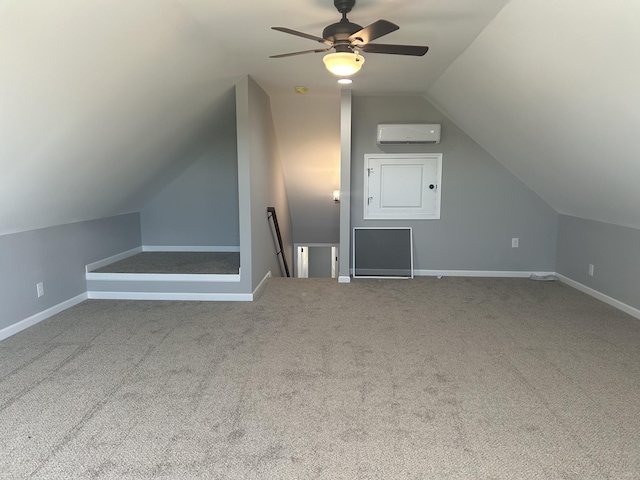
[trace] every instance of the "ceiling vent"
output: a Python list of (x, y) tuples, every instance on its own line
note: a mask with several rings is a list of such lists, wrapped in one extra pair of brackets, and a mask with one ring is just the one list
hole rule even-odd
[(380, 145), (405, 144), (437, 144), (440, 142), (441, 124), (379, 124), (377, 130), (377, 143)]

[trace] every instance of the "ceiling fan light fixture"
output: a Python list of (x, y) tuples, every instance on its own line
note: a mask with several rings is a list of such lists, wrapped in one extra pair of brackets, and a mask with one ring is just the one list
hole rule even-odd
[(358, 72), (364, 63), (365, 59), (360, 55), (356, 53), (344, 52), (329, 53), (323, 57), (323, 61), (327, 69), (333, 74), (342, 77), (348, 77)]

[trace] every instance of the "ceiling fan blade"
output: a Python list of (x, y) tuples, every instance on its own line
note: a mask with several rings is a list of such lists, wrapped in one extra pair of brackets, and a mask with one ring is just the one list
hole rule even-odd
[(330, 40), (324, 39), (320, 37), (315, 36), (301, 32), (284, 27), (272, 27), (272, 29), (281, 32), (290, 34), (304, 38), (316, 41), (320, 43), (323, 43), (330, 46), (334, 45)]
[(282, 58), (286, 57), (293, 56), (310, 53), (316, 53), (325, 52), (330, 50), (332, 49), (328, 48), (326, 49), (316, 49), (301, 51), (289, 53), (274, 55), (272, 55), (268, 58)]
[(429, 48), (426, 46), (402, 45), (380, 44), (367, 44), (359, 48), (364, 52), (369, 53), (392, 54), (399, 55), (422, 56), (426, 54)]
[(386, 20), (379, 20), (357, 31), (349, 37), (349, 41), (359, 45), (363, 45), (399, 29), (399, 26)]

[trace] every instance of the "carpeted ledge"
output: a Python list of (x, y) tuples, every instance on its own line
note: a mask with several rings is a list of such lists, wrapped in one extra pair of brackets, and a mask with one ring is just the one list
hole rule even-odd
[(238, 274), (240, 266), (240, 254), (236, 252), (142, 252), (94, 270), (91, 273), (130, 273), (153, 274)]

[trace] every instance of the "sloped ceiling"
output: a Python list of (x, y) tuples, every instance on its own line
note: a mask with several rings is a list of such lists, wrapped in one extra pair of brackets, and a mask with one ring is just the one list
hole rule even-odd
[(560, 213), (632, 227), (640, 228), (640, 144), (638, 137), (640, 122), (640, 3), (623, 0), (600, 1), (596, 0), (511, 0), (471, 45), (446, 71), (428, 91), (427, 97), (489, 152), (536, 192)]
[[(166, 181), (229, 116), (224, 106), (234, 84), (244, 75), (252, 75), (270, 95), (293, 95), (292, 86), (305, 85), (316, 95), (339, 96), (335, 79), (324, 70), (320, 55), (307, 55), (275, 60), (267, 57), (271, 54), (314, 48), (314, 42), (270, 30), (270, 26), (285, 26), (316, 35), (339, 18), (331, 0), (287, 0), (224, 2), (217, 0), (38, 0), (22, 1), (0, 1), (0, 234), (9, 233), (139, 210), (156, 189)], [(364, 26), (382, 17), (402, 25), (400, 30), (383, 38), (385, 43), (426, 44), (432, 48), (424, 58), (367, 54), (367, 64), (354, 79), (354, 94), (423, 94), (560, 212), (640, 228), (640, 194), (634, 183), (640, 176), (635, 129), (639, 125), (640, 97), (638, 64), (640, 5), (626, 0), (597, 1), (593, 0), (359, 0), (349, 18)], [(283, 140), (283, 148), (298, 148)]]
[[(222, 106), (231, 88), (244, 75), (250, 74), (271, 94), (292, 94), (293, 85), (306, 85), (313, 94), (340, 96), (335, 79), (325, 71), (319, 54), (275, 60), (267, 58), (270, 54), (313, 48), (315, 43), (269, 29), (278, 24), (320, 36), (322, 28), (340, 18), (331, 0), (245, 0), (238, 2), (215, 0), (8, 0), (0, 2), (0, 235), (9, 233), (139, 210), (180, 162), (189, 162), (190, 151), (228, 117)], [(403, 26), (387, 37), (388, 43), (427, 44), (433, 48), (427, 58), (414, 58), (371, 55), (354, 88), (369, 92), (423, 92), (473, 40), (508, 0), (359, 0), (349, 18), (363, 25), (385, 17)]]
[(225, 52), (214, 48), (215, 43), (178, 2), (62, 1), (2, 2), (0, 9), (0, 234), (108, 216), (138, 210), (150, 193), (150, 188), (175, 161), (184, 161), (205, 135), (215, 131), (216, 122), (224, 121), (226, 113), (221, 106), (242, 71)]

